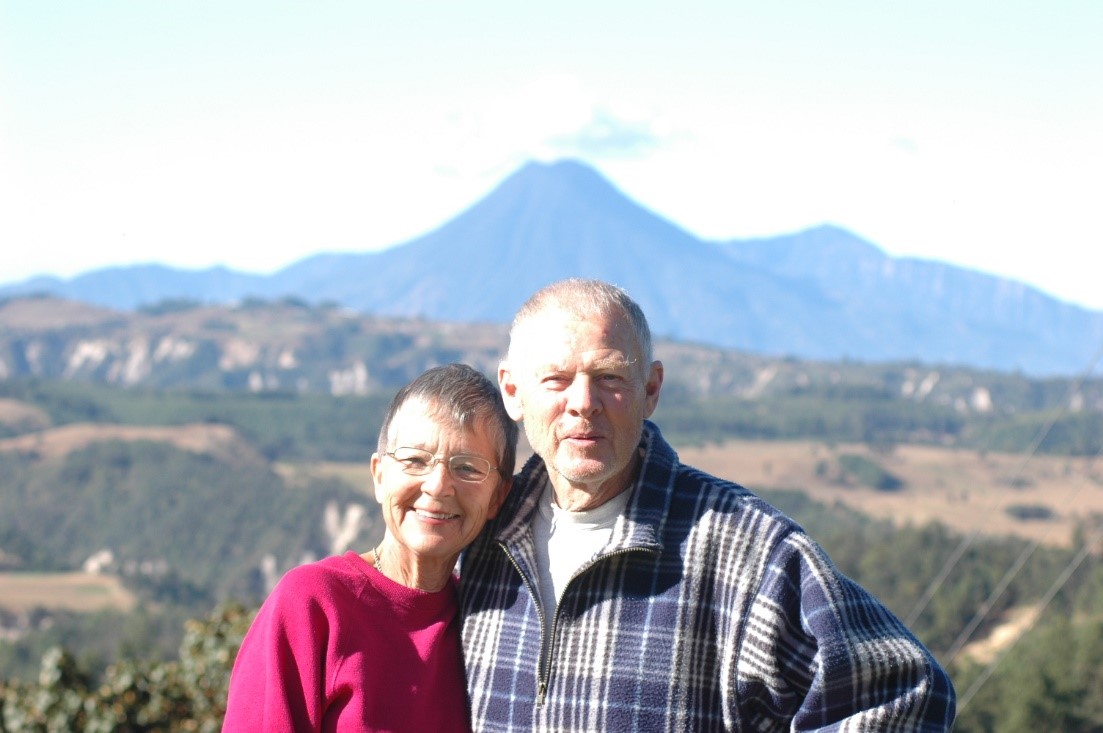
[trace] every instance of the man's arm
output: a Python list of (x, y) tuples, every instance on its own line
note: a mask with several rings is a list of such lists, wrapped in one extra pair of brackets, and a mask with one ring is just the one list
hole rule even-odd
[(952, 681), (931, 654), (884, 605), (864, 589), (841, 574), (817, 545), (801, 532), (794, 532), (776, 547), (760, 590), (752, 605), (752, 623), (742, 645), (740, 678), (756, 679), (760, 702), (751, 702), (746, 712), (753, 717), (767, 716), (767, 711), (791, 715), (792, 731), (918, 731), (934, 733), (951, 730), (957, 708)]

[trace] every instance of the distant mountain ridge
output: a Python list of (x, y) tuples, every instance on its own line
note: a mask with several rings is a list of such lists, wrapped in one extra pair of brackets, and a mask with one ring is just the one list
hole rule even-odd
[(155, 265), (103, 269), (66, 280), (43, 277), (0, 288), (0, 297), (42, 292), (118, 309), (130, 309), (168, 299), (230, 302), (253, 296), (262, 298), (297, 297), (314, 303), (329, 302), (381, 317), (418, 317), (434, 320), (507, 323), (518, 306), (541, 285), (569, 276), (595, 277), (622, 285), (643, 306), (658, 337), (706, 343), (724, 348), (810, 359), (875, 361), (904, 360), (956, 364), (1041, 375), (1080, 373), (1103, 341), (1103, 314), (1063, 303), (1023, 284), (936, 262), (892, 257), (843, 229), (827, 226), (765, 239), (712, 242), (701, 240), (628, 199), (593, 169), (574, 161), (525, 165), (472, 207), (433, 232), (387, 250), (360, 254), (322, 254), (309, 257), (267, 277), (219, 268), (191, 272)]

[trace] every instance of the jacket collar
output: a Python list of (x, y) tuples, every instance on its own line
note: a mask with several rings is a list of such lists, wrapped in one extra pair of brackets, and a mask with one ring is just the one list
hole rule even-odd
[[(639, 446), (643, 459), (635, 484), (628, 489), (632, 493), (623, 516), (616, 524), (608, 551), (631, 550), (661, 551), (660, 540), (673, 496), (674, 482), (678, 460), (676, 453), (663, 438), (657, 425), (645, 419)], [(489, 529), (495, 541), (511, 546), (531, 543), (531, 523), (544, 487), (549, 480), (546, 466), (542, 458), (534, 454), (526, 463), (515, 479), (511, 492), (497, 519)]]

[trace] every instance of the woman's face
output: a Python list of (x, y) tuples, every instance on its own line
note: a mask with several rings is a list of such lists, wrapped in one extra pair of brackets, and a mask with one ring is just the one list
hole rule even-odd
[[(403, 463), (387, 454), (373, 454), (371, 462), (376, 498), (380, 502), (388, 531), (400, 548), (421, 560), (439, 561), (451, 567), (462, 549), (472, 542), (489, 519), (496, 515), (510, 484), (496, 469), (504, 447), (496, 433), (481, 420), (471, 429), (462, 429), (435, 415), (423, 401), (415, 400), (405, 404), (392, 419), (388, 453), (400, 448), (416, 448), (430, 453), (436, 461), (426, 475), (411, 475), (405, 472)], [(448, 459), (458, 455), (483, 458), (493, 467), (486, 479), (477, 483), (458, 479), (448, 468)]]

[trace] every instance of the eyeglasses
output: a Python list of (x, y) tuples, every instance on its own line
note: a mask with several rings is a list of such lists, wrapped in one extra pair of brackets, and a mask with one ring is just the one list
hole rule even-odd
[(409, 475), (421, 476), (430, 474), (437, 463), (445, 463), (451, 476), (460, 481), (471, 483), (481, 483), (497, 468), (484, 458), (472, 455), (455, 455), (445, 458), (438, 458), (428, 451), (407, 447), (398, 447), (394, 451), (383, 453), (399, 463), (403, 472)]

